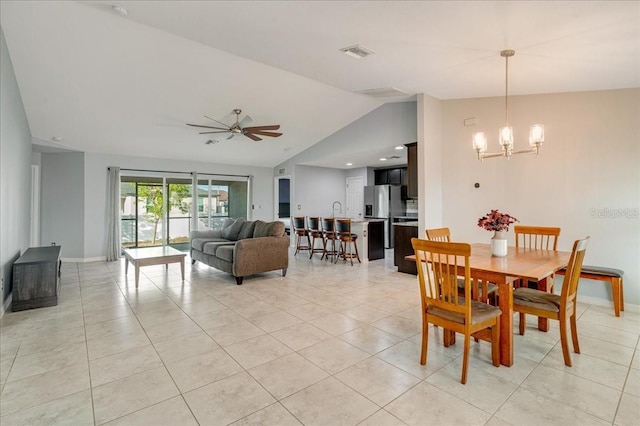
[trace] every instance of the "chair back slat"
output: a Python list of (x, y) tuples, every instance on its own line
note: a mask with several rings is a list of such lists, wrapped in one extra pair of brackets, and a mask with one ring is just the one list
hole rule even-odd
[(560, 234), (560, 227), (525, 226), (519, 225), (514, 227), (515, 235), (515, 241), (516, 247), (528, 248), (538, 250), (542, 249), (547, 250), (557, 250), (557, 241)]
[(292, 217), (292, 221), (294, 228), (295, 231), (302, 230), (306, 229), (305, 228), (305, 217), (303, 216), (301, 217)]
[(450, 238), (451, 234), (449, 228), (435, 228), (431, 229), (425, 229), (427, 240), (433, 241), (450, 242)]
[(314, 232), (316, 233), (321, 232), (320, 223), (320, 218), (318, 217), (308, 217), (308, 229), (310, 232)]
[(335, 230), (335, 220), (332, 218), (323, 218), (322, 220), (322, 224), (324, 232), (334, 232)]
[(580, 275), (588, 241), (590, 237), (588, 236), (583, 239), (575, 241), (573, 247), (571, 256), (566, 269), (566, 273), (563, 280), (561, 295), (561, 305), (566, 307), (568, 302), (575, 301), (577, 293)]

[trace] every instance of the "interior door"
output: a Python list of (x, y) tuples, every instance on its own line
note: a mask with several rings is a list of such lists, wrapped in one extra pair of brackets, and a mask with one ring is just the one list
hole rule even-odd
[(362, 219), (364, 216), (364, 181), (362, 175), (357, 177), (350, 177), (346, 179), (346, 216), (353, 219)]

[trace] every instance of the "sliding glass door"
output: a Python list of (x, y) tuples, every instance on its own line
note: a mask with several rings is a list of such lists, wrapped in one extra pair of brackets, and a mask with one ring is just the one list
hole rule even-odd
[[(189, 235), (192, 226), (193, 196), (192, 180), (183, 178), (147, 176), (121, 176), (121, 242), (123, 248), (132, 248), (168, 245), (181, 250), (188, 250)], [(248, 180), (198, 179), (197, 191), (198, 230), (219, 229), (225, 218), (247, 217), (248, 207)]]

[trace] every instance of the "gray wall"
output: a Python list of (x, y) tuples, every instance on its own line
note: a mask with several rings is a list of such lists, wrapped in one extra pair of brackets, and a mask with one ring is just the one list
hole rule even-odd
[(4, 314), (4, 308), (11, 290), (11, 278), (12, 264), (28, 246), (30, 234), (31, 157), (31, 135), (16, 79), (3, 34), (0, 28), (0, 275), (4, 281), (1, 299), (0, 315)]
[(61, 246), (61, 257), (68, 260), (75, 259), (80, 260), (84, 258), (84, 228), (85, 206), (84, 199), (85, 195), (84, 176), (84, 154), (77, 152), (67, 152), (63, 153), (41, 153), (41, 204), (40, 208), (41, 222), (41, 245), (45, 246), (54, 243)]

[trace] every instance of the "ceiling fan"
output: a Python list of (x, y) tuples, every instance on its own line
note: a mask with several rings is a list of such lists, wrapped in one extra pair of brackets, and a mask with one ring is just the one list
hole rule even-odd
[(200, 134), (231, 133), (231, 135), (226, 139), (230, 139), (239, 133), (255, 141), (259, 141), (263, 139), (258, 136), (280, 137), (282, 133), (272, 131), (280, 129), (280, 125), (270, 125), (246, 127), (244, 126), (253, 120), (247, 115), (241, 121), (238, 116), (242, 113), (242, 109), (234, 109), (233, 111), (236, 115), (236, 121), (233, 125), (229, 126), (215, 119), (205, 116), (207, 118), (225, 127), (207, 126), (187, 123), (188, 126), (210, 129), (215, 129), (212, 131), (204, 131), (199, 133)]

